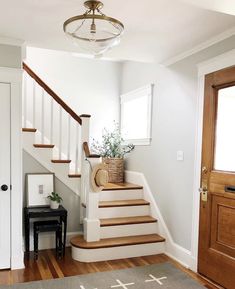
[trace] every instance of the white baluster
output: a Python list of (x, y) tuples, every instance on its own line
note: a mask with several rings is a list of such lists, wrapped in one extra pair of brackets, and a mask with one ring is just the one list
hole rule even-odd
[(28, 127), (27, 126), (27, 76), (28, 75), (24, 74), (24, 106), (23, 104), (24, 110), (24, 128)]
[(52, 96), (51, 99), (51, 109), (50, 114), (51, 118), (50, 131), (50, 143), (53, 144), (53, 125), (54, 111), (54, 102)]
[(59, 159), (62, 159), (62, 108), (60, 105), (59, 110)]
[(44, 89), (42, 89), (42, 93), (41, 104), (41, 144), (44, 144), (44, 128), (45, 124), (44, 119), (44, 107), (45, 93)]
[(67, 146), (68, 144), (67, 151), (67, 158), (69, 161), (70, 157), (70, 147), (71, 135), (70, 137), (71, 131), (71, 127), (70, 123), (71, 119), (70, 115), (68, 113), (68, 142)]
[(79, 154), (78, 144), (79, 146), (78, 141), (78, 135), (79, 125), (80, 124), (76, 123), (76, 128), (75, 139), (76, 137), (75, 142), (75, 174), (79, 173), (78, 172), (78, 163), (79, 155), (78, 152)]
[(33, 81), (33, 128), (37, 127), (36, 126), (36, 121), (35, 123), (36, 115), (36, 83), (37, 82)]

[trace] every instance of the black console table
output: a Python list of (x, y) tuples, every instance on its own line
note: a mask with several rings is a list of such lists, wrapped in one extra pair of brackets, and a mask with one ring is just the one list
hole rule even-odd
[(24, 214), (25, 234), (25, 245), (26, 253), (28, 253), (30, 248), (30, 219), (36, 218), (45, 219), (43, 218), (54, 217), (58, 217), (61, 224), (63, 223), (64, 227), (63, 246), (63, 256), (65, 253), (66, 240), (67, 224), (67, 211), (64, 207), (60, 205), (58, 209), (52, 209), (48, 206), (41, 206), (25, 207), (24, 210)]

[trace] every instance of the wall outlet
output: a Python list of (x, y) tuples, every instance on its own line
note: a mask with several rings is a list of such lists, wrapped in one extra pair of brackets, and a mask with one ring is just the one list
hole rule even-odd
[(43, 194), (44, 190), (43, 186), (44, 187), (43, 185), (39, 185), (38, 187), (39, 191), (39, 194)]

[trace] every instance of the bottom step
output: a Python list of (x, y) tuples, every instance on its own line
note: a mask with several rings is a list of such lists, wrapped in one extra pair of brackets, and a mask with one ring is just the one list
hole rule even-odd
[(110, 260), (133, 257), (150, 255), (164, 253), (164, 243), (165, 239), (157, 234), (152, 234), (150, 235), (145, 235), (125, 237), (112, 238), (106, 239), (102, 239), (96, 242), (86, 242), (82, 236), (71, 238), (72, 251), (72, 255), (73, 259), (83, 262), (92, 262)]

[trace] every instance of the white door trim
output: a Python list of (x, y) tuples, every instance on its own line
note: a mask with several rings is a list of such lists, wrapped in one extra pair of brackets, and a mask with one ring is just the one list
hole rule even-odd
[(203, 116), (204, 94), (204, 87), (205, 75), (224, 68), (235, 65), (235, 48), (233, 50), (204, 62), (200, 63), (198, 66), (198, 88), (197, 111), (197, 124), (196, 133), (195, 156), (194, 175), (193, 198), (192, 234), (191, 249), (191, 253), (194, 261), (191, 269), (197, 272), (198, 264), (198, 248), (199, 226), (199, 215), (200, 195), (198, 190), (200, 186), (201, 164), (202, 135), (203, 125)]
[(22, 155), (21, 134), (22, 114), (21, 112), (22, 70), (13, 68), (0, 67), (0, 78), (1, 82), (5, 82), (10, 84), (11, 88), (11, 183), (12, 187), (11, 192), (11, 269), (15, 269), (24, 268), (23, 256), (23, 252), (22, 215), (23, 204), (22, 185)]

